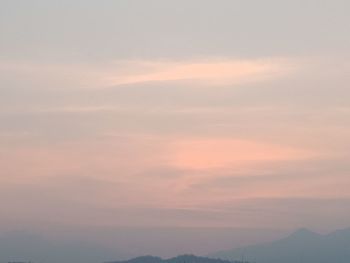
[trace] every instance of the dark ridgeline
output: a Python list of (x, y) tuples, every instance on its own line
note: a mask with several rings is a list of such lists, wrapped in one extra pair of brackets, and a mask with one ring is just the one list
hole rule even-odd
[(148, 256), (144, 256), (124, 261), (120, 261), (104, 262), (107, 263), (248, 263), (250, 262), (242, 261), (232, 261), (219, 259), (215, 259), (206, 257), (200, 257), (192, 255), (182, 255), (173, 258), (167, 259), (163, 259), (158, 257)]

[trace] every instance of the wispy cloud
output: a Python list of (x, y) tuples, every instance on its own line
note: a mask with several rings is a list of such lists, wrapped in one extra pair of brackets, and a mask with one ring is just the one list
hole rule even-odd
[(272, 79), (287, 75), (297, 69), (298, 63), (294, 60), (285, 58), (271, 59), (252, 59), (208, 58), (209, 59), (179, 60), (121, 60), (103, 64), (58, 64), (38, 63), (22, 61), (4, 61), (0, 62), (0, 74), (1, 72), (11, 75), (20, 76), (23, 81), (27, 80), (36, 83), (55, 85), (66, 84), (63, 86), (75, 87), (98, 88), (122, 85), (138, 84), (150, 82), (165, 82), (184, 81), (208, 86), (215, 85), (241, 84)]
[(296, 64), (286, 59), (248, 59), (244, 60), (234, 59), (223, 59), (215, 58), (213, 59), (204, 59), (185, 61), (136, 61), (129, 61), (117, 62), (118, 67), (123, 68), (125, 72), (119, 73), (117, 71), (112, 75), (106, 78), (106, 82), (112, 85), (133, 84), (137, 83), (152, 82), (181, 81), (187, 81), (198, 82), (205, 85), (232, 84), (240, 84), (253, 81), (254, 82), (278, 77), (289, 73), (296, 69)]

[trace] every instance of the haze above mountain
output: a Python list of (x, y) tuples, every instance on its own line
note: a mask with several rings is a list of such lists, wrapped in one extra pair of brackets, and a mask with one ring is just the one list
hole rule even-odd
[(70, 262), (87, 263), (98, 263), (104, 260), (116, 258), (126, 258), (126, 255), (114, 250), (109, 249), (82, 241), (61, 241), (53, 240), (37, 235), (21, 232), (12, 232), (5, 235), (0, 238), (0, 263), (15, 262), (22, 262), (51, 263), (66, 263)]
[(232, 247), (244, 246), (261, 242), (272, 241), (285, 235), (285, 230), (277, 229), (248, 229), (226, 228), (143, 228), (68, 228), (55, 228), (54, 226), (47, 230), (36, 229), (24, 231), (0, 232), (0, 263), (6, 263), (10, 261), (30, 261), (38, 263), (93, 263), (116, 260), (124, 260), (144, 255), (153, 255), (165, 258), (169, 258), (185, 254), (205, 255), (213, 251), (228, 249)]
[(329, 262), (345, 263), (349, 262), (350, 254), (350, 228), (348, 229), (338, 230), (326, 235), (319, 234), (306, 229), (300, 229), (287, 237), (273, 242), (260, 244), (214, 253), (208, 256), (215, 258), (219, 258), (229, 260), (239, 259), (243, 258), (248, 261), (252, 262), (267, 263), (293, 263), (297, 262), (318, 263), (331, 263)]

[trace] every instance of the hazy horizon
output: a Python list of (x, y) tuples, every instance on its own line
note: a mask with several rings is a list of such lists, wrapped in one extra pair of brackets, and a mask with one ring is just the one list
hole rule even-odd
[[(308, 235), (308, 230), (325, 237), (336, 232), (332, 231), (324, 232), (323, 233), (303, 228), (290, 230), (284, 229), (248, 229), (195, 227), (191, 228), (141, 227), (133, 227), (82, 229), (76, 228), (52, 228), (46, 229), (34, 229), (30, 231), (20, 230), (0, 233), (0, 262), (16, 262), (21, 261), (25, 262), (29, 260), (36, 262), (84, 262), (89, 263), (131, 259), (137, 257), (150, 255), (166, 259), (182, 255), (189, 255), (206, 256), (218, 254), (223, 252), (261, 244), (266, 245), (272, 242), (289, 238), (295, 235), (301, 238)], [(342, 232), (350, 232), (350, 228), (336, 230)]]
[[(197, 253), (213, 252), (221, 245), (223, 249), (277, 238), (304, 227), (323, 233), (350, 227), (350, 67), (349, 0), (246, 1), (240, 0), (176, 0), (58, 1), (42, 0), (22, 1), (0, 0), (0, 206), (1, 212), (0, 235), (20, 231), (48, 236), (53, 240), (85, 240), (109, 246), (117, 242), (120, 247), (140, 246), (134, 249), (143, 252), (160, 250), (159, 254), (172, 255), (184, 250), (184, 244)], [(218, 243), (198, 243), (201, 239), (199, 234), (187, 235), (185, 229), (202, 229), (216, 236)], [(169, 229), (157, 234), (157, 240), (142, 247), (141, 243), (152, 235), (152, 229)], [(234, 229), (240, 233), (238, 239), (227, 234), (221, 229)], [(104, 235), (119, 229), (113, 238)], [(122, 242), (123, 229), (130, 230)], [(167, 241), (165, 245), (158, 241), (162, 235)], [(177, 238), (178, 231), (185, 235)]]

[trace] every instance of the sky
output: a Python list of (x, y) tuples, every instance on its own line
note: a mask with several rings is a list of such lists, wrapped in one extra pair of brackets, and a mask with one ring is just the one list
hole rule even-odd
[(0, 0), (0, 203), (1, 213), (0, 232), (39, 229), (68, 229), (179, 228), (294, 229), (304, 226), (321, 232), (350, 226), (350, 88), (350, 18), (348, 14), (350, 2), (346, 0), (176, 0), (54, 1), (42, 0), (22, 1)]

